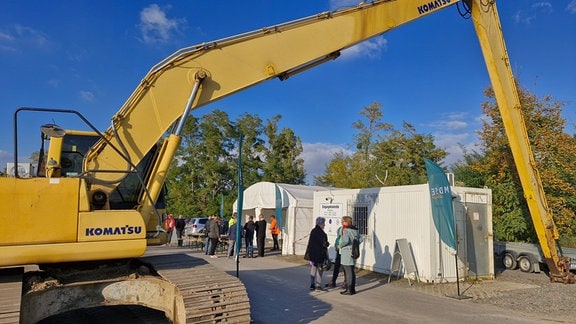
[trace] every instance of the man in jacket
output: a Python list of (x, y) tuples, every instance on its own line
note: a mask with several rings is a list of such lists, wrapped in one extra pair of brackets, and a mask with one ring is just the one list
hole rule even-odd
[(256, 234), (257, 240), (258, 256), (263, 257), (264, 257), (264, 249), (266, 237), (266, 226), (267, 224), (262, 214), (259, 214), (259, 219), (256, 223)]
[(237, 239), (237, 228), (238, 224), (237, 222), (233, 222), (231, 226), (229, 226), (227, 234), (228, 246), (227, 253), (227, 257), (229, 258), (235, 255), (235, 246)]
[(210, 249), (209, 254), (211, 258), (218, 258), (215, 254), (216, 248), (220, 238), (220, 229), (218, 223), (219, 223), (219, 219), (216, 215), (210, 222), (209, 226), (210, 226), (208, 234), (208, 237), (210, 241)]
[(246, 223), (243, 228), (246, 247), (246, 253), (245, 257), (251, 258), (254, 256), (253, 253), (253, 240), (255, 232), (256, 226), (255, 222), (253, 220), (254, 216), (250, 215), (247, 222)]
[(183, 237), (186, 224), (185, 220), (184, 220), (182, 215), (179, 215), (175, 225), (176, 233), (177, 233), (178, 245), (179, 247), (183, 246)]

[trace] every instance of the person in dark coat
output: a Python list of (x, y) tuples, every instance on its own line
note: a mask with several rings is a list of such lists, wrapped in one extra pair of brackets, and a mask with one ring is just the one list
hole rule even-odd
[(263, 257), (264, 257), (264, 249), (266, 237), (266, 226), (267, 224), (262, 214), (259, 214), (259, 219), (256, 223), (257, 249), (258, 247), (258, 256)]
[(323, 271), (321, 270), (320, 266), (328, 257), (327, 249), (329, 245), (328, 239), (326, 233), (324, 232), (325, 222), (325, 218), (321, 217), (317, 217), (315, 226), (312, 230), (309, 236), (309, 239), (305, 255), (305, 259), (310, 261), (311, 268), (310, 275), (310, 290), (324, 290), (322, 286), (322, 275)]
[(175, 222), (175, 227), (177, 235), (178, 242), (178, 246), (180, 247), (183, 246), (183, 237), (185, 229), (186, 223), (186, 221), (184, 220), (182, 215), (179, 215)]
[(246, 253), (244, 257), (253, 258), (253, 249), (254, 251), (253, 244), (253, 240), (255, 232), (256, 226), (255, 222), (253, 220), (254, 217), (250, 215), (247, 222), (246, 223), (243, 228), (244, 230), (244, 235), (246, 247)]
[(208, 233), (208, 237), (210, 240), (210, 249), (209, 254), (211, 258), (218, 258), (215, 254), (216, 248), (218, 244), (220, 237), (219, 219), (220, 218), (216, 217), (210, 222), (209, 226), (210, 226)]

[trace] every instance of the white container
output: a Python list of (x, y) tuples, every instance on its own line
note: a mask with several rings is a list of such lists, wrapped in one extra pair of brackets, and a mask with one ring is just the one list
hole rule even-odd
[[(403, 276), (410, 276), (425, 282), (456, 282), (456, 257), (440, 239), (433, 221), (428, 184), (418, 185), (361, 189), (346, 189), (314, 192), (314, 215), (327, 217), (326, 230), (331, 246), (331, 258), (335, 256), (333, 247), (341, 216), (348, 215), (353, 217), (364, 237), (364, 241), (361, 245), (361, 255), (357, 262), (357, 267), (377, 272)], [(494, 279), (494, 271), (492, 229), (491, 190), (485, 189), (458, 187), (451, 187), (458, 245), (458, 266), (460, 279), (480, 277), (490, 279)], [(413, 274), (391, 265), (395, 255), (396, 240), (406, 239), (412, 255), (401, 256), (407, 258), (413, 258), (416, 268)]]

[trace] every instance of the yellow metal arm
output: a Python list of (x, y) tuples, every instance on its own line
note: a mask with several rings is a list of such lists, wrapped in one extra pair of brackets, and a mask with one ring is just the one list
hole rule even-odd
[[(200, 92), (192, 104), (192, 110), (262, 82), (276, 77), (287, 78), (293, 73), (335, 57), (339, 51), (406, 23), (456, 3), (457, 1), (436, 1), (437, 5), (430, 5), (430, 0), (404, 0), (400, 1), (377, 1), (334, 12), (326, 12), (298, 20), (227, 38), (182, 49), (172, 55), (152, 68), (112, 120), (112, 125), (106, 132), (109, 141), (123, 150), (134, 166), (179, 118), (186, 118), (183, 114), (199, 72), (207, 75), (201, 86)], [(128, 165), (104, 141), (100, 141), (88, 154), (86, 170), (124, 170)], [(93, 176), (106, 182), (118, 178), (118, 174), (99, 172)]]
[[(179, 120), (179, 129), (190, 111), (272, 78), (286, 79), (294, 74), (338, 57), (340, 51), (411, 21), (451, 6), (459, 2), (448, 0), (389, 0), (364, 3), (352, 8), (331, 12), (326, 12), (294, 21), (182, 49), (178, 51), (152, 68), (112, 120), (112, 124), (105, 134), (108, 142), (101, 140), (90, 150), (85, 161), (85, 170), (93, 170), (91, 183), (104, 183), (108, 190), (112, 190), (119, 173), (107, 173), (102, 170), (123, 170), (137, 164), (148, 151)], [(553, 275), (563, 276), (561, 265), (564, 261), (558, 254), (556, 243), (557, 234), (534, 162), (522, 116), (516, 87), (510, 67), (495, 2), (483, 0), (465, 0), (464, 4), (471, 10), (473, 20), (509, 140), (536, 231), (544, 254)], [(169, 163), (160, 162), (152, 175), (156, 190), (163, 182)], [(175, 150), (171, 150), (160, 157), (169, 162), (173, 157)], [(123, 152), (124, 158), (119, 157), (118, 151)], [(112, 145), (120, 149), (111, 149)], [(171, 135), (179, 136), (178, 132)]]
[(546, 198), (533, 156), (524, 122), (516, 85), (511, 71), (509, 59), (506, 49), (496, 6), (494, 3), (488, 4), (482, 1), (474, 1), (472, 5), (472, 16), (496, 98), (514, 160), (528, 205), (536, 233), (538, 237), (543, 254), (551, 273), (551, 279), (559, 278), (563, 282), (569, 273), (568, 268), (561, 266), (567, 261), (559, 256), (556, 242), (558, 235), (552, 216), (548, 207)]

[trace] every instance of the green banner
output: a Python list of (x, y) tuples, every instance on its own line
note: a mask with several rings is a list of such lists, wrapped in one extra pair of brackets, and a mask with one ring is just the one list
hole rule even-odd
[(276, 183), (275, 186), (275, 215), (277, 222), (278, 228), (283, 231), (282, 212), (283, 206), (282, 199), (282, 195), (279, 187)]
[(443, 169), (435, 163), (427, 159), (424, 159), (426, 167), (429, 187), (431, 200), (432, 212), (434, 223), (442, 241), (456, 253), (457, 249), (454, 226), (454, 219), (451, 189), (446, 175)]

